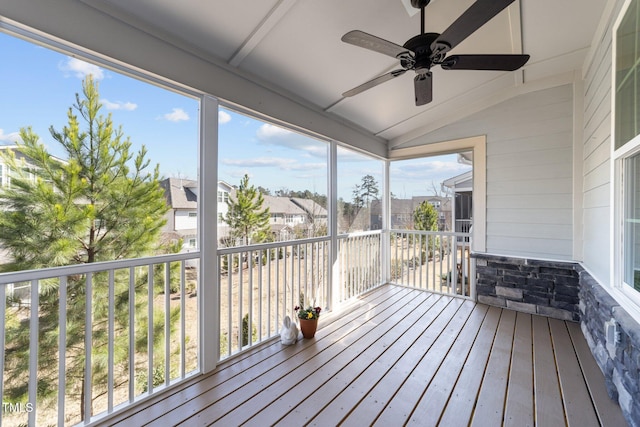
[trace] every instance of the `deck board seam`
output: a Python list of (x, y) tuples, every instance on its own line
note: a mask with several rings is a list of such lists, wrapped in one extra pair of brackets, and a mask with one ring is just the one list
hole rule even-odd
[[(200, 397), (223, 385), (229, 380), (234, 379), (241, 375), (248, 375), (248, 370), (255, 370), (259, 372), (259, 376), (249, 379), (240, 386), (235, 387), (230, 391), (207, 405), (209, 407), (257, 378), (264, 376), (284, 362), (292, 358), (305, 351), (311, 344), (307, 342), (303, 347), (299, 348), (296, 352), (287, 356), (276, 364), (266, 370), (262, 370), (259, 366), (264, 365), (274, 356), (282, 355), (289, 349), (284, 347), (278, 352), (266, 359), (260, 359), (258, 356), (258, 363), (253, 365), (249, 368), (236, 373), (232, 373), (231, 377), (219, 382), (215, 382), (215, 378), (223, 372), (218, 371), (211, 374), (205, 381), (211, 381), (215, 383), (209, 388), (199, 393), (196, 397)], [(371, 302), (364, 301), (346, 317), (358, 317), (359, 311), (368, 312), (385, 303), (395, 304), (394, 296), (402, 294), (399, 289), (392, 289), (375, 298), (374, 301), (379, 300), (375, 307), (367, 307)], [(321, 328), (327, 330), (335, 329), (332, 333), (336, 332), (346, 326), (343, 317)], [(189, 403), (189, 401), (185, 401), (178, 405), (173, 407), (170, 411), (163, 414), (150, 421), (148, 424), (152, 424), (156, 422), (162, 423), (161, 419), (170, 415), (172, 412)], [(411, 294), (405, 294), (397, 297), (400, 301)], [(245, 358), (241, 361), (245, 362), (249, 358)], [(190, 416), (196, 416), (197, 412)], [(339, 324), (342, 319), (343, 325)], [(200, 411), (205, 409), (201, 407)], [(238, 366), (235, 362), (233, 365)]]
[[(331, 339), (327, 336), (322, 338), (329, 342), (328, 346), (324, 348), (320, 351), (307, 356), (301, 356), (305, 359), (292, 370), (286, 372), (281, 376), (276, 377), (263, 387), (256, 393), (241, 402), (235, 401), (236, 405), (233, 408), (226, 411), (224, 415), (214, 420), (212, 424), (222, 422), (224, 418), (229, 417), (240, 410), (241, 406), (253, 398), (261, 394), (266, 392), (266, 389), (281, 381), (284, 377), (292, 375), (297, 370), (304, 364), (315, 358), (320, 354), (328, 350), (338, 342), (355, 333), (366, 325), (366, 323), (358, 328), (354, 328), (336, 339)], [(403, 305), (407, 303), (401, 304), (406, 299), (412, 301), (421, 295), (417, 291), (406, 294), (394, 302), (389, 306), (382, 309), (375, 317), (385, 315), (384, 320), (403, 308), (401, 306), (394, 310), (394, 307), (399, 304)], [(312, 348), (313, 345), (319, 341), (310, 341), (306, 344), (303, 351), (296, 352), (296, 356), (301, 354), (306, 350)], [(218, 401), (212, 403), (205, 408), (203, 408), (197, 413), (193, 415), (189, 418), (200, 417), (205, 410), (221, 400), (220, 398)], [(227, 398), (250, 383), (246, 383), (225, 396), (223, 399)], [(344, 321), (344, 324), (337, 328), (333, 333), (337, 333), (340, 329), (351, 326), (348, 322)], [(368, 332), (357, 336), (356, 341), (364, 337)], [(382, 304), (375, 306), (374, 309), (380, 307)], [(269, 402), (272, 402), (276, 399), (273, 399)], [(261, 404), (265, 403), (261, 401)], [(358, 318), (357, 314), (355, 317)]]

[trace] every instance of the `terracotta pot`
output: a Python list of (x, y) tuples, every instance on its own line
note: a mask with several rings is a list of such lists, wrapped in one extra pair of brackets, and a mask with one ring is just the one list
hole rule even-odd
[(313, 338), (317, 329), (318, 319), (299, 319), (300, 329), (302, 333), (304, 338)]

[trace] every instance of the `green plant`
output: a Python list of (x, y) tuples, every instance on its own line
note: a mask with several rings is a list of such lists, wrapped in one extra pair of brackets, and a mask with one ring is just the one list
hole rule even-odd
[(307, 308), (303, 308), (299, 306), (294, 307), (294, 309), (297, 313), (298, 318), (307, 320), (318, 319), (320, 315), (321, 309), (320, 307), (314, 307), (308, 306)]

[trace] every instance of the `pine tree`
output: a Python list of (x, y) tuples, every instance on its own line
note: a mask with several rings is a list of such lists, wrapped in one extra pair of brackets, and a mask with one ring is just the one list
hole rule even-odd
[[(66, 156), (64, 160), (53, 158), (30, 127), (20, 130), (21, 141), (3, 157), (11, 173), (11, 185), (0, 190), (0, 245), (12, 255), (12, 262), (3, 266), (4, 270), (14, 271), (138, 257), (154, 253), (168, 208), (159, 184), (159, 166), (148, 172), (149, 162), (144, 146), (135, 154), (131, 152), (131, 143), (114, 124), (110, 115), (101, 116), (98, 84), (89, 76), (82, 84), (82, 95), (76, 93), (76, 104), (69, 108), (67, 115), (68, 123), (60, 132), (50, 127), (52, 138), (60, 144)], [(66, 355), (67, 395), (79, 399), (81, 416), (84, 420), (84, 384), (86, 289), (85, 275), (69, 276), (67, 288), (67, 332)], [(57, 381), (58, 338), (59, 282), (54, 279), (40, 282), (38, 382), (38, 398), (55, 398)], [(92, 313), (93, 317), (92, 380), (95, 400), (106, 388), (107, 365), (106, 355), (108, 298), (107, 273), (93, 274)], [(28, 373), (28, 327), (11, 321), (7, 331), (6, 361), (7, 371), (4, 400), (19, 401), (26, 399), (25, 377)], [(132, 356), (128, 354), (128, 341), (124, 342), (128, 328), (128, 278), (121, 280), (118, 272), (116, 278), (116, 363), (125, 373)], [(146, 274), (136, 278), (136, 294), (146, 295)], [(137, 316), (136, 330), (146, 332), (146, 315)], [(162, 318), (155, 318), (158, 339), (162, 338)], [(136, 342), (136, 349), (144, 351), (146, 340), (146, 334)], [(137, 297), (136, 307), (141, 308), (143, 298)], [(23, 316), (17, 311), (14, 318)]]
[(433, 231), (437, 231), (438, 227), (438, 214), (436, 210), (431, 203), (425, 200), (418, 205), (415, 210), (413, 215), (414, 223), (414, 227), (416, 230)]
[(228, 211), (223, 219), (229, 225), (232, 237), (241, 239), (241, 244), (245, 245), (264, 241), (268, 238), (270, 213), (268, 208), (262, 208), (264, 201), (263, 195), (259, 192), (255, 186), (249, 184), (249, 177), (245, 174), (241, 180), (240, 185), (234, 195), (230, 194), (228, 204)]

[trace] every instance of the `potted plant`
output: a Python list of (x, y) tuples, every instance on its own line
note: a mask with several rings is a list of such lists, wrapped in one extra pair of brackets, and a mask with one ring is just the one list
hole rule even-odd
[(317, 327), (318, 319), (321, 311), (321, 307), (313, 307), (309, 306), (305, 308), (298, 306), (294, 307), (294, 309), (297, 313), (299, 321), (300, 329), (302, 333), (304, 338), (310, 338), (314, 337)]

